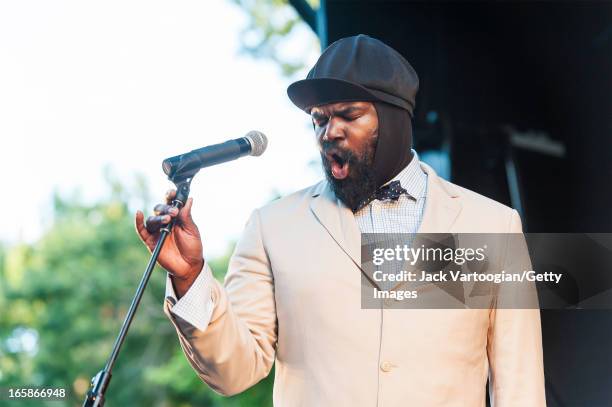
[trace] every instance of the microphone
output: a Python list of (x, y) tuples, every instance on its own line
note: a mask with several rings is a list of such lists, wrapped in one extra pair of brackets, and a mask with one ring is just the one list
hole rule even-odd
[(258, 131), (251, 131), (244, 137), (236, 139), (190, 151), (190, 152), (165, 159), (162, 164), (162, 168), (164, 172), (170, 180), (176, 180), (190, 178), (203, 168), (234, 160), (246, 155), (259, 156), (267, 149), (267, 139), (265, 135)]

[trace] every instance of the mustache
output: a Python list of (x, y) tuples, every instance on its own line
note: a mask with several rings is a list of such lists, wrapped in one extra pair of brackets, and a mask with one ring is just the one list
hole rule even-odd
[(340, 159), (341, 162), (353, 162), (357, 158), (355, 154), (350, 149), (340, 147), (333, 141), (326, 140), (321, 142), (321, 152), (322, 156), (331, 155), (335, 156)]

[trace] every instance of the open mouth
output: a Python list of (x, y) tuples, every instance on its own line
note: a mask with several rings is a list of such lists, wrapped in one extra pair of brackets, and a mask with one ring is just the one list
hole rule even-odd
[(332, 151), (325, 154), (326, 158), (330, 164), (332, 174), (335, 179), (341, 180), (347, 177), (349, 169), (349, 165), (348, 161), (343, 155), (336, 151)]

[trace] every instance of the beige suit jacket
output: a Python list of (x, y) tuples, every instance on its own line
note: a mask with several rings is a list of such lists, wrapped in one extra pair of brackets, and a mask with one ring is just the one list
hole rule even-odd
[[(485, 388), (489, 373), (493, 405), (497, 407), (545, 407), (540, 318), (538, 309), (361, 309), (361, 270), (354, 263), (360, 264), (360, 232), (351, 211), (339, 203), (324, 181), (254, 211), (235, 250), (223, 286), (215, 281), (212, 290), (214, 305), (211, 321), (203, 332), (170, 313), (170, 303), (166, 300), (165, 311), (177, 329), (181, 345), (191, 364), (204, 382), (221, 394), (232, 395), (245, 390), (267, 376), (275, 362), (274, 404), (278, 407), (313, 406), (417, 406), (474, 407), (485, 406)], [(420, 232), (467, 232), (490, 233), (522, 232), (519, 215), (510, 208), (439, 178), (429, 166), (420, 163), (428, 175), (427, 198)]]

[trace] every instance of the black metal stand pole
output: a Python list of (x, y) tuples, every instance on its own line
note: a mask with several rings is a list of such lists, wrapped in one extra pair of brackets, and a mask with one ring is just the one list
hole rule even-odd
[[(98, 372), (92, 379), (90, 389), (87, 394), (82, 407), (102, 407), (105, 401), (104, 397), (112, 376), (112, 371), (122, 345), (140, 302), (162, 247), (174, 224), (174, 219), (168, 225), (160, 230), (160, 237), (153, 251), (150, 259), (135, 294), (120, 331), (115, 342), (110, 356), (104, 369)], [(177, 189), (177, 195), (172, 205), (180, 209), (185, 204), (189, 194), (190, 184), (192, 178), (188, 178), (176, 183)]]

